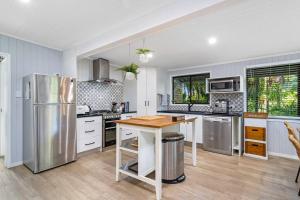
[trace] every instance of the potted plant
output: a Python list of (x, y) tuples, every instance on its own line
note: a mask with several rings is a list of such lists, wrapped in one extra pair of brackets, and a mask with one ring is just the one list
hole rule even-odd
[(122, 71), (125, 73), (124, 79), (127, 78), (125, 79), (129, 80), (137, 79), (137, 77), (139, 66), (137, 64), (133, 63), (131, 63), (131, 64), (123, 66), (117, 69), (117, 70)]
[(139, 58), (142, 63), (146, 63), (150, 60), (149, 59), (153, 57), (153, 51), (149, 49), (143, 48), (138, 48), (140, 49), (136, 49), (136, 54), (139, 55)]

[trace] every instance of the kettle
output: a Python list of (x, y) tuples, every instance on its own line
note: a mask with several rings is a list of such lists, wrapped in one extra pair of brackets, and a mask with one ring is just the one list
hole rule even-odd
[(111, 108), (112, 112), (118, 112), (117, 102), (116, 104), (116, 102), (112, 102), (112, 110)]

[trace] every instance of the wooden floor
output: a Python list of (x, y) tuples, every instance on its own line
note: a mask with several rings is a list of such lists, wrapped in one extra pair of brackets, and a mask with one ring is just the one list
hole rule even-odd
[[(191, 159), (189, 155), (185, 157), (185, 171), (187, 178), (184, 183), (173, 185), (163, 185), (163, 199), (176, 199), (180, 200), (201, 199), (205, 200), (216, 199), (253, 199), (258, 200), (260, 199), (285, 200), (299, 199), (297, 195), (299, 184), (294, 183), (294, 179), (296, 174), (299, 162), (292, 160), (272, 157), (267, 161), (235, 156), (228, 156), (206, 152), (198, 148), (198, 167), (191, 167)], [(11, 169), (4, 169), (2, 160), (0, 163), (0, 199), (4, 200), (31, 199), (29, 200), (48, 199), (50, 200), (65, 199), (73, 200), (78, 199), (117, 200), (124, 199), (155, 199), (155, 195), (154, 188), (131, 178), (123, 177), (122, 182), (115, 182), (115, 150), (103, 153), (97, 152), (88, 155), (71, 164), (41, 173), (37, 175), (33, 175), (28, 169), (22, 166)], [(186, 147), (187, 151), (191, 151), (190, 147)]]

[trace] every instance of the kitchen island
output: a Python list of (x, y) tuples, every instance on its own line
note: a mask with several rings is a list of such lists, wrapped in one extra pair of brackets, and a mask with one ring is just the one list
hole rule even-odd
[[(179, 132), (179, 127), (180, 123), (192, 123), (192, 158), (193, 166), (196, 166), (196, 141), (195, 122), (196, 118), (187, 118), (183, 120), (176, 122), (172, 121), (172, 116), (163, 116), (149, 116), (138, 118), (134, 118), (123, 120), (119, 120), (115, 121), (117, 125), (116, 150), (116, 181), (120, 181), (120, 173), (121, 173), (147, 183), (154, 186), (156, 191), (156, 198), (157, 200), (161, 199), (162, 193), (162, 137), (165, 132)], [(122, 146), (121, 131), (123, 129), (129, 129), (138, 131), (138, 147), (136, 150), (134, 149)], [(138, 169), (136, 173), (123, 167), (122, 162), (122, 151), (126, 151), (128, 152), (137, 154), (138, 164)], [(155, 179), (146, 176), (155, 171)]]

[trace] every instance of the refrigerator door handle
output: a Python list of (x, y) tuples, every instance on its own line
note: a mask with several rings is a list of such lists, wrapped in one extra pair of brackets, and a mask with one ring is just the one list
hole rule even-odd
[(39, 145), (39, 141), (40, 135), (39, 134), (40, 130), (39, 125), (38, 113), (37, 109), (34, 109), (34, 114), (35, 112), (34, 117), (35, 115), (36, 119), (34, 119), (35, 124), (34, 122), (33, 128), (35, 131), (36, 140), (35, 141), (34, 150), (35, 152), (33, 158), (34, 156), (34, 167), (33, 171), (35, 171), (35, 172), (39, 170), (39, 157), (40, 151), (39, 153), (39, 148), (38, 148), (40, 144)]
[(58, 153), (61, 154), (62, 154), (62, 134), (61, 127), (62, 125), (61, 114), (60, 112), (59, 119), (59, 124), (60, 122), (59, 127), (59, 135), (58, 133), (59, 140), (58, 143), (59, 141)]

